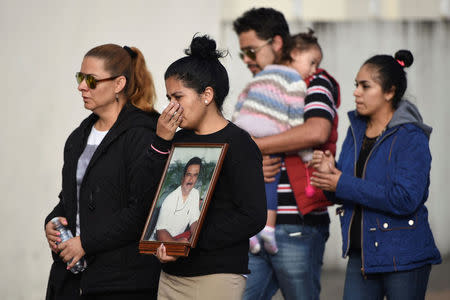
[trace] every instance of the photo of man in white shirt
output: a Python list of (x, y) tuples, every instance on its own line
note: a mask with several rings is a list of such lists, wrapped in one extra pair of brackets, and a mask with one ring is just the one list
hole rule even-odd
[(165, 242), (169, 241), (188, 242), (190, 238), (194, 233), (197, 227), (200, 213), (200, 198), (199, 191), (194, 188), (198, 178), (202, 164), (202, 160), (197, 157), (192, 157), (187, 163), (184, 168), (184, 172), (181, 181), (181, 185), (178, 187), (167, 196), (162, 204), (155, 229), (156, 235), (156, 240)]

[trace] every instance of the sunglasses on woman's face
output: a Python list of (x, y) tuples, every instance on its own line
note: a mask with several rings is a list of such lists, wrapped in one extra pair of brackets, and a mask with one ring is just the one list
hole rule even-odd
[(97, 79), (93, 77), (93, 76), (89, 74), (85, 74), (81, 72), (77, 72), (75, 75), (78, 84), (80, 84), (84, 79), (86, 82), (87, 86), (91, 89), (95, 89), (97, 85), (97, 83), (104, 81), (107, 81), (115, 79), (121, 75), (119, 75), (103, 79)]
[(251, 48), (242, 49), (239, 55), (242, 60), (244, 59), (244, 56), (246, 56), (252, 60), (255, 60), (256, 58), (256, 53), (264, 47), (272, 42), (272, 38), (268, 40), (264, 43), (264, 44), (258, 47), (253, 49)]

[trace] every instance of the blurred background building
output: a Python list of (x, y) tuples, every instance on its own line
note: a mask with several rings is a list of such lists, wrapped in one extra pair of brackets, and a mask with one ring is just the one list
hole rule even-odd
[[(415, 57), (414, 65), (407, 70), (409, 83), (406, 97), (418, 106), (426, 122), (434, 128), (431, 138), (431, 149), (433, 157), (430, 192), (428, 203), (431, 224), (438, 247), (445, 257), (450, 251), (449, 219), (450, 203), (446, 195), (446, 186), (450, 181), (450, 164), (448, 152), (450, 130), (448, 93), (450, 61), (450, 0), (280, 0), (274, 1), (226, 0), (156, 1), (134, 0), (124, 1), (108, 0), (91, 1), (81, 0), (74, 2), (50, 0), (35, 1), (17, 0), (0, 0), (0, 82), (2, 89), (0, 116), (0, 190), (1, 194), (0, 223), (2, 242), (0, 253), (0, 299), (43, 299), (51, 261), (50, 253), (44, 234), (44, 218), (56, 204), (61, 182), (62, 152), (65, 139), (89, 112), (85, 111), (75, 82), (74, 73), (79, 70), (83, 55), (94, 46), (105, 43), (134, 46), (141, 50), (154, 77), (158, 96), (157, 108), (160, 112), (167, 105), (163, 76), (168, 65), (181, 56), (195, 33), (207, 33), (218, 41), (219, 47), (227, 49), (231, 52), (223, 61), (230, 75), (231, 89), (224, 107), (225, 116), (230, 117), (236, 99), (251, 75), (239, 58), (238, 40), (232, 29), (232, 21), (250, 7), (273, 7), (283, 12), (287, 18), (293, 33), (304, 31), (309, 27), (315, 30), (324, 51), (323, 66), (340, 82), (342, 103), (339, 113), (340, 119), (338, 152), (348, 125), (346, 112), (354, 108), (353, 83), (358, 69), (365, 60), (375, 54), (394, 54), (397, 50), (405, 48), (411, 50)], [(346, 261), (340, 257), (341, 247), (339, 224), (331, 207), (332, 224), (330, 240), (327, 244), (324, 265), (325, 270), (344, 269)]]

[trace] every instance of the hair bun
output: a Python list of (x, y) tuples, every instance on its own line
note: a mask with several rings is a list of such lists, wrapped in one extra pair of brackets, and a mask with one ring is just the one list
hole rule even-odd
[(395, 53), (394, 58), (398, 61), (403, 62), (404, 65), (401, 65), (406, 68), (411, 66), (414, 60), (412, 53), (408, 50), (400, 50)]
[(185, 54), (193, 57), (197, 57), (203, 59), (217, 59), (223, 57), (224, 55), (222, 52), (216, 49), (216, 42), (207, 35), (201, 36), (195, 36), (191, 42), (189, 49), (185, 49)]

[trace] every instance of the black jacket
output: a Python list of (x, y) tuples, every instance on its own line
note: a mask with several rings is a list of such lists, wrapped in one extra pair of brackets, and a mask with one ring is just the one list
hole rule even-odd
[[(114, 124), (96, 150), (86, 170), (80, 189), (80, 235), (82, 246), (85, 251), (88, 267), (81, 275), (80, 287), (83, 294), (119, 291), (123, 292), (150, 289), (157, 289), (160, 265), (155, 257), (138, 253), (138, 241), (142, 232), (157, 185), (162, 173), (163, 165), (152, 168), (141, 168), (140, 160), (154, 137), (158, 113), (148, 114), (131, 105), (125, 105)], [(92, 127), (99, 117), (92, 113), (67, 139), (64, 150), (64, 164), (62, 172), (62, 190), (59, 196), (60, 201), (46, 219), (45, 224), (55, 216), (66, 217), (71, 231), (75, 234), (77, 205), (76, 173), (78, 160), (85, 147)], [(64, 280), (73, 275), (65, 269), (65, 263), (53, 252), (54, 261), (49, 280), (49, 289), (57, 290)]]

